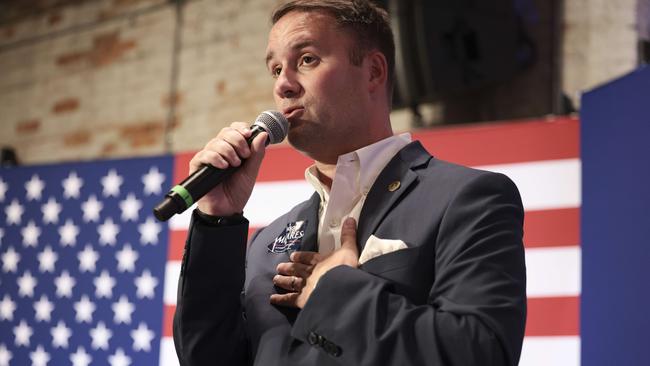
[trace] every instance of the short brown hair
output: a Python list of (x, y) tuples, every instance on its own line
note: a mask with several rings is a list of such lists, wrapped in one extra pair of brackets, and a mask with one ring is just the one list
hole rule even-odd
[(280, 6), (273, 11), (271, 19), (273, 25), (287, 14), (293, 11), (305, 12), (318, 11), (324, 11), (331, 15), (339, 26), (348, 31), (356, 40), (356, 46), (350, 50), (350, 62), (354, 65), (359, 65), (370, 50), (377, 49), (385, 56), (388, 65), (387, 88), (390, 100), (394, 83), (395, 51), (394, 40), (389, 18), (386, 11), (368, 0), (294, 0)]

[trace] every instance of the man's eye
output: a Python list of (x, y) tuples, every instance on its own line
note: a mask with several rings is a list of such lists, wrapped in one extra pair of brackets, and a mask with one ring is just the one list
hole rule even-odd
[(316, 60), (316, 58), (314, 56), (306, 55), (301, 58), (301, 64), (305, 65), (309, 65), (314, 63)]
[(273, 67), (271, 73), (274, 78), (280, 77), (278, 76), (280, 75), (282, 70), (281, 67)]

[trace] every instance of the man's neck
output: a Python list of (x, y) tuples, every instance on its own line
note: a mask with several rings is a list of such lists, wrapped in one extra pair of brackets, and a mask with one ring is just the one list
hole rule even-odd
[(333, 181), (336, 169), (336, 164), (328, 164), (316, 161), (315, 162), (316, 170), (318, 179), (322, 184), (326, 186), (330, 189)]
[(357, 144), (348, 146), (347, 151), (336, 156), (323, 157), (323, 159), (313, 156), (318, 174), (318, 178), (322, 184), (326, 186), (330, 189), (335, 175), (338, 156), (351, 152), (370, 145), (389, 137), (393, 136), (393, 133), (388, 115), (386, 113), (386, 119), (381, 123), (376, 123), (374, 128), (370, 129), (367, 133), (365, 141), (357, 141)]

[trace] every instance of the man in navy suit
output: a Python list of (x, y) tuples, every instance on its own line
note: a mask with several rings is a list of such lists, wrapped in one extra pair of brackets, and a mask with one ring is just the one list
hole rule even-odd
[(394, 46), (387, 14), (368, 1), (298, 0), (279, 7), (274, 13), (266, 53), (267, 68), (275, 80), (274, 95), (277, 107), (290, 121), (289, 144), (315, 161), (305, 174), (316, 193), (249, 239), (243, 209), (250, 196), (264, 155), (265, 133), (256, 137), (249, 148), (245, 140), (250, 134), (246, 123), (235, 123), (224, 129), (191, 159), (190, 171), (205, 163), (221, 168), (242, 165), (240, 169), (199, 201), (190, 227), (183, 260), (173, 336), (181, 365), (517, 365), (520, 354), (526, 315), (524, 250), (522, 242), (523, 210), (517, 187), (503, 175), (467, 168), (435, 159), (407, 134), (393, 136), (389, 117), (393, 82)]

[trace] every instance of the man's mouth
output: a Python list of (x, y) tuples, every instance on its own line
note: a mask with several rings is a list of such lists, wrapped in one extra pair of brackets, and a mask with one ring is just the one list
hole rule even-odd
[(292, 107), (288, 108), (284, 108), (282, 112), (285, 117), (289, 120), (299, 117), (304, 111), (304, 107)]

